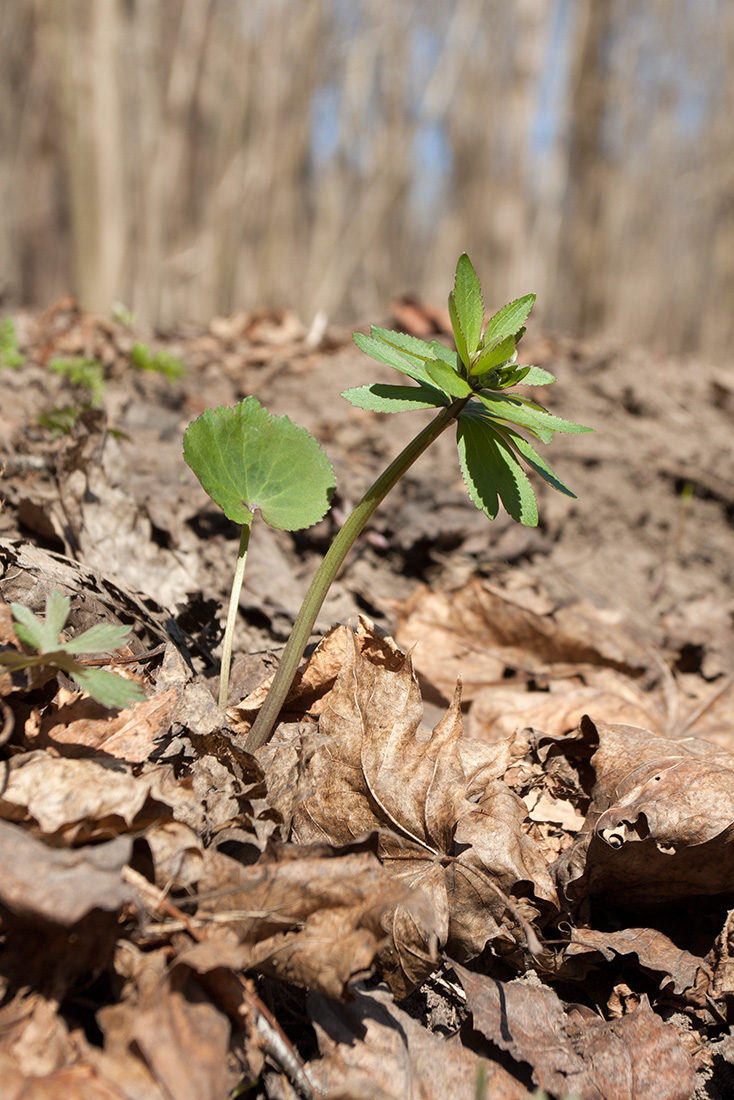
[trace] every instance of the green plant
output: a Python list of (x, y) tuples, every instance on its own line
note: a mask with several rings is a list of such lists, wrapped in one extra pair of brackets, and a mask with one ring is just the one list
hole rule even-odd
[(18, 369), (24, 361), (24, 356), (20, 354), (15, 326), (11, 318), (4, 318), (0, 324), (0, 368)]
[(105, 707), (123, 708), (146, 698), (138, 685), (105, 670), (87, 667), (74, 658), (74, 654), (87, 654), (113, 651), (123, 643), (129, 632), (129, 628), (103, 623), (95, 625), (69, 641), (60, 643), (59, 638), (68, 617), (70, 606), (70, 599), (54, 589), (47, 599), (44, 620), (39, 619), (29, 608), (17, 603), (11, 604), (16, 634), (20, 641), (38, 652), (34, 656), (6, 650), (0, 654), (0, 664), (12, 671), (41, 667), (62, 670)]
[(507, 304), (483, 326), (484, 310), (479, 281), (466, 253), (458, 260), (454, 288), (448, 299), (456, 350), (450, 350), (438, 341), (425, 342), (411, 336), (374, 327), (369, 335), (355, 334), (355, 343), (371, 357), (390, 366), (411, 379), (414, 385), (398, 386), (378, 383), (344, 391), (343, 396), (352, 404), (371, 411), (394, 412), (433, 408), (440, 410), (367, 490), (339, 531), (315, 575), (297, 617), (268, 694), (247, 738), (246, 747), (252, 752), (267, 741), (289, 689), (322, 603), (350, 548), (386, 495), (434, 440), (455, 422), (460, 466), (471, 500), (492, 520), (497, 514), (501, 503), (512, 517), (525, 525), (537, 525), (538, 513), (534, 492), (523, 469), (522, 462), (564, 495), (574, 496), (517, 428), (546, 444), (556, 432), (578, 433), (593, 430), (555, 417), (533, 399), (509, 388), (518, 384), (545, 385), (556, 380), (549, 372), (533, 366), (516, 366), (517, 347), (536, 297), (532, 293)]
[(186, 375), (186, 368), (182, 361), (165, 350), (160, 350), (154, 354), (148, 346), (142, 343), (134, 343), (130, 354), (131, 364), (136, 370), (161, 373), (172, 383)]
[(69, 358), (57, 357), (48, 362), (49, 369), (63, 378), (71, 385), (87, 390), (89, 397), (88, 404), (94, 407), (99, 406), (103, 399), (105, 391), (105, 380), (104, 367), (99, 360), (89, 357), (79, 357)]
[(213, 501), (219, 505), (229, 519), (241, 525), (241, 535), (224, 636), (220, 680), (219, 705), (226, 707), (233, 637), (254, 511), (259, 509), (264, 520), (275, 528), (292, 531), (313, 525), (321, 519), (327, 510), (334, 486), (333, 468), (316, 441), (306, 430), (298, 427), (285, 416), (276, 418), (267, 412), (254, 397), (250, 396), (233, 408), (222, 407), (207, 410), (187, 428), (184, 438), (184, 457)]

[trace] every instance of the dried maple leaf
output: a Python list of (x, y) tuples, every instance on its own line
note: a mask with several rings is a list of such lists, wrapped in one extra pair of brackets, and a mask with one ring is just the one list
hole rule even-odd
[(240, 946), (237, 962), (239, 969), (252, 968), (339, 999), (347, 996), (350, 983), (370, 973), (379, 952), (382, 970), (390, 969), (403, 947), (395, 941), (395, 931), (387, 917), (398, 907), (404, 920), (420, 931), (420, 945), (425, 954), (423, 969), (436, 968), (434, 914), (424, 895), (393, 879), (368, 850), (339, 853), (323, 848), (293, 847), (278, 851), (248, 869), (218, 852), (207, 850), (198, 889), (204, 897), (196, 916), (235, 934)]
[[(555, 902), (554, 891), (539, 849), (520, 829), (526, 811), (523, 802), (495, 778), (507, 761), (507, 744), (483, 745), (474, 742), (466, 755), (462, 751), (462, 722), (458, 690), (445, 716), (431, 732), (421, 727), (422, 707), (419, 687), (408, 656), (396, 670), (373, 663), (352, 644), (320, 720), (321, 741), (309, 761), (306, 777), (313, 792), (294, 812), (293, 836), (300, 842), (348, 843), (370, 832), (378, 831), (378, 855), (393, 875), (412, 887), (419, 887), (434, 901), (441, 944), (463, 959), (479, 953), (487, 941), (501, 934), (509, 941), (525, 941), (530, 931), (525, 921)], [(396, 908), (393, 937), (411, 963), (401, 979), (405, 992), (425, 976), (426, 954), (417, 931), (403, 926), (401, 912)], [(509, 897), (520, 883), (525, 897), (520, 908)]]
[(734, 863), (734, 846), (729, 842), (734, 822), (734, 755), (698, 738), (667, 739), (631, 726), (595, 724), (587, 717), (583, 719), (578, 733), (592, 751), (591, 764), (596, 778), (585, 826), (572, 847), (558, 861), (557, 876), (570, 898), (580, 897), (587, 888), (593, 894), (615, 895), (628, 903), (650, 903), (689, 896), (730, 892)]
[(693, 1064), (674, 1028), (658, 1019), (644, 997), (636, 1011), (613, 1021), (600, 1020), (590, 1009), (564, 1005), (553, 989), (523, 981), (502, 982), (457, 965), (455, 969), (467, 995), (467, 1004), (473, 1015), (475, 1028), (519, 1062), (531, 1065), (535, 1083), (555, 1096), (573, 1094), (583, 1100), (637, 1100), (644, 1097), (659, 1100), (690, 1100), (696, 1082)]

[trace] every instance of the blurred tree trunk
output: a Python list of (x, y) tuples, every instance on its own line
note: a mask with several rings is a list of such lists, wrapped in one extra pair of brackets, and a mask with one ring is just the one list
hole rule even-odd
[(609, 102), (613, 96), (612, 77), (606, 62), (611, 45), (610, 40), (615, 20), (621, 14), (618, 0), (578, 0), (577, 21), (569, 94), (569, 144), (566, 194), (559, 247), (559, 284), (560, 300), (553, 314), (564, 318), (564, 327), (583, 333), (598, 331), (603, 325), (606, 299), (606, 261), (609, 195), (613, 185), (609, 154), (605, 146), (604, 126)]

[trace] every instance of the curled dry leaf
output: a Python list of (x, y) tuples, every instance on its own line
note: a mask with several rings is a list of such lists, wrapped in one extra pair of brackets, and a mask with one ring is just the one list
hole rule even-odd
[(150, 769), (144, 776), (135, 776), (130, 768), (118, 761), (56, 758), (38, 750), (11, 758), (4, 766), (5, 774), (0, 796), (0, 818), (12, 821), (34, 820), (43, 835), (56, 837), (61, 843), (71, 843), (141, 828), (171, 817), (201, 823), (202, 808), (187, 787), (174, 781), (171, 770), (167, 766)]
[(564, 952), (564, 957), (572, 963), (579, 958), (591, 964), (594, 957), (610, 961), (619, 956), (636, 956), (640, 967), (659, 977), (661, 989), (697, 1004), (700, 1000), (700, 991), (710, 983), (705, 973), (704, 960), (678, 947), (663, 933), (653, 928), (628, 928), (615, 932), (607, 933), (589, 929), (571, 929), (571, 942)]
[(617, 895), (626, 901), (653, 902), (678, 897), (729, 892), (734, 870), (734, 846), (730, 842), (734, 820), (734, 756), (708, 742), (693, 738), (667, 739), (634, 727), (598, 724), (585, 717), (578, 732), (590, 750), (595, 782), (584, 829), (558, 863), (558, 878), (571, 898), (579, 896), (584, 884), (595, 894)]
[[(311, 1076), (329, 1096), (365, 1098), (371, 1100), (475, 1100), (479, 1094), (497, 1100), (524, 1100), (528, 1090), (501, 1065), (477, 1056), (463, 1046), (432, 1033), (396, 1006), (387, 990), (378, 988), (370, 991), (358, 989), (349, 1005), (337, 1005), (316, 993), (309, 996), (308, 1009), (316, 1031), (322, 1058), (310, 1064)], [(484, 1080), (484, 1093), (478, 1091), (478, 1082)]]
[[(321, 741), (309, 761), (306, 778), (314, 792), (296, 809), (292, 834), (301, 843), (318, 841), (340, 846), (377, 830), (379, 857), (392, 874), (411, 887), (418, 887), (431, 898), (437, 915), (440, 944), (464, 959), (479, 953), (488, 941), (499, 935), (525, 944), (528, 930), (524, 922), (555, 903), (555, 894), (541, 854), (520, 827), (526, 811), (523, 803), (511, 791), (495, 781), (508, 761), (508, 745), (471, 743), (464, 757), (459, 692), (433, 732), (421, 728), (422, 706), (418, 684), (408, 656), (397, 670), (374, 664), (351, 641), (344, 664), (320, 720)], [(392, 977), (393, 989), (407, 992), (425, 976), (431, 964), (423, 936), (396, 908), (392, 935), (401, 952), (402, 980)], [(509, 898), (520, 883), (525, 913), (520, 917)]]
[(532, 1066), (534, 1082), (552, 1095), (563, 1096), (571, 1094), (585, 1100), (690, 1100), (696, 1083), (692, 1061), (673, 1027), (662, 1022), (643, 997), (636, 1011), (610, 1022), (598, 1018), (590, 1009), (565, 1005), (551, 988), (517, 980), (505, 983), (456, 965), (455, 969), (467, 995), (467, 1004), (472, 1013), (475, 1028), (521, 1064)]

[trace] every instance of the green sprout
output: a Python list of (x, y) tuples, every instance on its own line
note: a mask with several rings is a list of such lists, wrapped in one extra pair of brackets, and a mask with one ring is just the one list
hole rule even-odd
[[(525, 436), (547, 444), (556, 432), (581, 433), (592, 429), (555, 417), (536, 401), (510, 388), (516, 385), (546, 385), (555, 381), (552, 374), (534, 366), (517, 366), (517, 347), (536, 297), (532, 293), (507, 304), (484, 325), (484, 308), (479, 281), (466, 253), (459, 258), (449, 306), (456, 351), (450, 350), (438, 341), (426, 342), (405, 334), (373, 327), (370, 335), (356, 333), (353, 340), (367, 355), (390, 366), (411, 380), (411, 385), (374, 384), (347, 390), (342, 394), (352, 405), (372, 411), (395, 412), (434, 408), (439, 411), (366, 491), (335, 537), (308, 589), (269, 691), (245, 742), (251, 753), (269, 740), (324, 600), (349, 551), (383, 499), (430, 444), (455, 422), (459, 462), (465, 484), (473, 503), (491, 519), (496, 518), (501, 503), (512, 518), (525, 525), (537, 525), (538, 511), (534, 492), (522, 465), (526, 465), (563, 495), (575, 496), (548, 466)], [(302, 491), (308, 477), (290, 461), (291, 479), (296, 492)], [(249, 461), (257, 465), (259, 440), (252, 438)]]
[(88, 405), (95, 407), (101, 405), (105, 391), (105, 378), (104, 367), (99, 360), (88, 357), (77, 357), (71, 358), (55, 357), (49, 363), (49, 369), (58, 374), (71, 385), (87, 390), (89, 395)]
[(165, 350), (161, 350), (154, 354), (146, 344), (136, 342), (132, 347), (130, 355), (131, 365), (137, 370), (149, 372), (161, 373), (172, 383), (178, 380), (186, 375), (186, 368), (182, 361)]
[(145, 695), (139, 686), (111, 672), (86, 666), (75, 659), (73, 655), (112, 652), (124, 643), (130, 628), (103, 623), (97, 624), (67, 642), (60, 643), (59, 638), (69, 614), (70, 600), (55, 589), (47, 598), (44, 620), (39, 619), (29, 608), (17, 603), (11, 603), (17, 637), (27, 646), (37, 651), (36, 655), (26, 655), (11, 649), (0, 653), (0, 665), (12, 671), (41, 667), (56, 669), (64, 672), (106, 708), (124, 708), (145, 699)]
[(331, 465), (315, 439), (304, 429), (293, 424), (287, 416), (277, 417), (268, 413), (251, 395), (236, 406), (208, 409), (187, 428), (184, 437), (184, 457), (208, 494), (229, 519), (241, 525), (241, 535), (223, 642), (219, 697), (219, 707), (226, 707), (234, 630), (254, 511), (258, 509), (266, 523), (277, 529), (293, 531), (311, 526), (325, 516), (334, 488), (334, 477)]
[(18, 369), (24, 361), (24, 356), (20, 353), (15, 326), (11, 318), (4, 318), (0, 324), (0, 368)]

